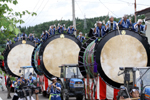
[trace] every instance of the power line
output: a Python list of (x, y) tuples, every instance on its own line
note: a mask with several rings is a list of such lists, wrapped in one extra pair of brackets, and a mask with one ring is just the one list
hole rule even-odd
[(104, 6), (113, 14), (117, 17), (118, 17), (115, 13), (110, 10), (103, 2), (100, 1), (102, 0), (99, 0), (103, 5)]
[[(39, 2), (40, 1), (38, 1), (33, 9), (33, 13), (34, 11), (34, 10), (37, 6)], [(27, 19), (24, 20), (26, 21), (30, 18), (30, 14), (27, 18)]]
[[(117, 0), (123, 2), (124, 2), (128, 4), (132, 4), (133, 6), (134, 3), (129, 2), (121, 0)], [(136, 4), (138, 5), (149, 6), (150, 6), (150, 5), (142, 4)]]
[[(35, 11), (37, 12), (38, 11), (40, 7)], [(31, 18), (26, 24), (29, 22), (31, 22), (29, 21), (33, 18)], [(43, 3), (42, 1), (41, 6)], [(43, 8), (46, 6), (44, 4), (44, 7)], [(37, 16), (39, 15), (38, 13)], [(47, 2), (48, 2), (48, 1), (47, 0)], [(46, 2), (46, 4), (47, 4), (47, 3)], [(42, 9), (42, 10), (43, 10), (44, 9)], [(40, 11), (40, 13), (41, 13), (41, 12)], [(36, 16), (36, 18), (37, 18), (37, 17)], [(32, 20), (32, 22), (33, 22), (33, 21)]]
[(79, 5), (78, 4), (76, 0), (76, 3), (82, 14), (84, 15), (83, 11), (81, 10)]

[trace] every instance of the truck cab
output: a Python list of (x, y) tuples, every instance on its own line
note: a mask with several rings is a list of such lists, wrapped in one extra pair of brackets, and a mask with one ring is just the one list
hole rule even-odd
[(63, 88), (62, 91), (63, 100), (68, 100), (70, 96), (71, 97), (76, 97), (76, 100), (82, 100), (84, 95), (84, 83), (83, 78), (79, 70), (78, 65), (74, 64), (70, 65), (70, 64), (68, 65), (64, 65), (60, 66), (61, 70), (61, 79)]

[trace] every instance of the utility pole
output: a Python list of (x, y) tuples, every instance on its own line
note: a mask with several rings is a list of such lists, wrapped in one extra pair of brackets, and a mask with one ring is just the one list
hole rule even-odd
[(134, 5), (135, 13), (135, 24), (136, 22), (136, 0), (135, 1)]
[[(75, 13), (75, 0), (72, 0), (72, 11), (73, 21), (73, 25), (76, 30), (76, 26)], [(76, 31), (74, 31), (74, 35), (76, 36)]]
[(87, 27), (86, 19), (86, 15), (84, 15), (84, 29), (88, 28)]

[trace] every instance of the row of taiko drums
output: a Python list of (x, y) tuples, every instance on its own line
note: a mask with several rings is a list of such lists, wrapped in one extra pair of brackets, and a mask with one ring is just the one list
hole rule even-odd
[(20, 67), (25, 66), (33, 66), (33, 67), (35, 71), (38, 75), (43, 75), (43, 74), (48, 78), (50, 79), (51, 77), (55, 76), (59, 78), (60, 76), (60, 70), (59, 66), (63, 65), (64, 64), (78, 64), (78, 66), (82, 75), (86, 78), (88, 76), (92, 78), (96, 77), (98, 75), (109, 85), (113, 86), (115, 88), (119, 88), (123, 83), (123, 76), (118, 76), (119, 68), (120, 67), (146, 67), (150, 65), (150, 47), (146, 37), (134, 32), (129, 30), (125, 30), (121, 29), (120, 31), (116, 30), (112, 31), (107, 34), (102, 38), (91, 37), (83, 44), (75, 37), (71, 35), (65, 34), (57, 34), (50, 37), (45, 41), (42, 43), (35, 46), (35, 44), (29, 41), (19, 41), (14, 44), (10, 45), (10, 48), (7, 48), (4, 54), (4, 58), (5, 66), (6, 73), (15, 76), (20, 76), (21, 73), (19, 73)]

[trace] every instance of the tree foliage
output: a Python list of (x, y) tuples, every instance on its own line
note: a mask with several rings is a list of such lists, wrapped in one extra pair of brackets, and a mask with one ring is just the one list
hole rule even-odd
[(20, 31), (16, 26), (17, 23), (20, 23), (21, 24), (25, 22), (21, 19), (23, 15), (27, 14), (26, 13), (28, 14), (35, 15), (37, 14), (33, 12), (33, 13), (30, 12), (26, 10), (21, 12), (17, 12), (13, 11), (13, 9), (9, 7), (8, 3), (10, 3), (16, 5), (18, 4), (18, 1), (16, 0), (0, 0), (0, 29), (1, 27), (0, 36), (0, 44), (4, 44), (6, 39), (8, 38), (12, 39), (16, 33), (16, 36)]

